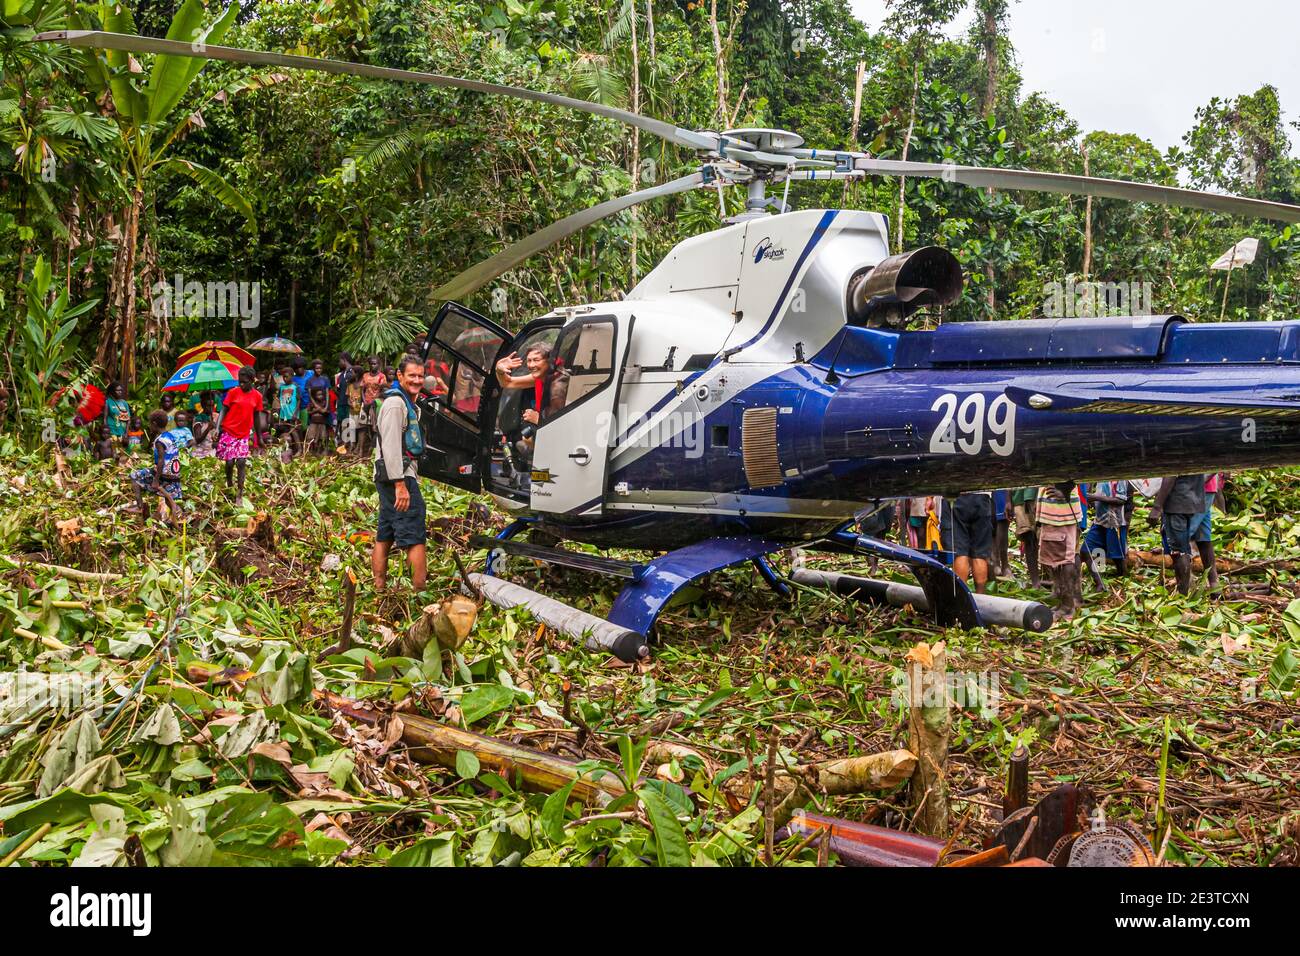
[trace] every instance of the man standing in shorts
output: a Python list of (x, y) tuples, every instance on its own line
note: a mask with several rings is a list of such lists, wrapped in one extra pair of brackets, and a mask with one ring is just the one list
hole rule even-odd
[(1014, 489), (1011, 493), (1011, 505), (1022, 556), (1028, 570), (1030, 586), (1036, 588), (1040, 586), (1039, 554), (1036, 515), (1036, 505), (1038, 494), (1038, 486)]
[(1076, 561), (1079, 525), (1082, 515), (1081, 506), (1072, 481), (1041, 487), (1036, 504), (1039, 557), (1041, 564), (1049, 569), (1052, 579), (1052, 590), (1057, 599), (1056, 617), (1062, 620), (1071, 618), (1082, 606), (1082, 591)]
[(954, 556), (954, 572), (964, 583), (973, 573), (976, 593), (982, 593), (986, 591), (989, 574), (989, 561), (993, 551), (994, 522), (991, 492), (964, 492), (956, 498), (952, 507), (952, 545)]
[(1207, 476), (1203, 474), (1164, 477), (1150, 515), (1150, 521), (1160, 520), (1165, 545), (1172, 557), (1177, 592), (1184, 595), (1190, 592), (1193, 562), (1193, 541), (1197, 544), (1207, 568), (1213, 567), (1214, 557), (1206, 523), (1196, 521), (1197, 516), (1209, 510), (1205, 488)]
[(377, 416), (375, 459), (375, 480), (380, 506), (376, 539), (372, 555), (372, 569), (376, 590), (386, 588), (389, 553), (393, 547), (407, 551), (414, 591), (422, 590), (427, 579), (426, 526), (426, 510), (418, 482), (418, 456), (412, 448), (422, 447), (423, 440), (414, 404), (424, 382), (424, 363), (418, 358), (405, 355), (399, 363), (396, 382), (385, 394)]

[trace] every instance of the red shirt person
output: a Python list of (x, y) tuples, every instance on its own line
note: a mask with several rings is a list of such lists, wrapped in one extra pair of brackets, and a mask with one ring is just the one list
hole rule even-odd
[(234, 471), (238, 469), (238, 485), (237, 506), (242, 505), (246, 473), (246, 465), (250, 452), (250, 436), (257, 413), (264, 410), (264, 400), (260, 391), (254, 388), (254, 374), (252, 368), (244, 367), (239, 370), (238, 385), (227, 392), (223, 401), (222, 411), (217, 424), (219, 436), (216, 450), (217, 458), (225, 463), (226, 487), (230, 488)]

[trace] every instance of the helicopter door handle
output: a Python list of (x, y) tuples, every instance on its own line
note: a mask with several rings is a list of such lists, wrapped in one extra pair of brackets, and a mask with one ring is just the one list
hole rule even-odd
[(580, 465), (585, 465), (589, 463), (591, 459), (590, 451), (584, 446), (579, 446), (573, 452), (568, 455), (569, 459), (573, 460)]

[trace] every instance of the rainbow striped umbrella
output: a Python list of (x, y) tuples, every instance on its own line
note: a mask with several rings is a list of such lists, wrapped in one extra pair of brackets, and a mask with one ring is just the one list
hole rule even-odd
[(204, 360), (189, 363), (177, 369), (164, 385), (162, 391), (181, 392), (212, 390), (227, 390), (237, 384), (236, 374), (225, 364), (219, 361)]
[(244, 349), (231, 342), (224, 341), (208, 341), (187, 349), (178, 356), (177, 367), (204, 360), (215, 360), (238, 366), (253, 366), (256, 358)]

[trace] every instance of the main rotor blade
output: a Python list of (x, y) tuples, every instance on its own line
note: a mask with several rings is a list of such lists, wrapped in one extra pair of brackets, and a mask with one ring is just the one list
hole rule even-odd
[(593, 206), (559, 220), (511, 245), (495, 255), (472, 266), (432, 292), (432, 297), (438, 301), (459, 299), (472, 293), (486, 283), (510, 270), (529, 257), (568, 236), (600, 220), (644, 201), (687, 191), (703, 184), (705, 175), (701, 172), (696, 172), (663, 184), (634, 192)]
[(315, 71), (470, 90), (553, 104), (619, 121), (641, 129), (677, 145), (695, 150), (716, 151), (720, 144), (720, 137), (687, 130), (657, 119), (592, 102), (538, 91), (437, 74), (404, 70), (345, 61), (244, 49), (98, 31), (54, 31), (38, 34), (33, 40), (62, 43), (76, 47), (109, 49), (134, 53), (150, 53)]
[(1181, 188), (1111, 179), (1015, 169), (1002, 169), (854, 157), (854, 168), (871, 175), (897, 175), (939, 178), (969, 186), (1085, 195), (1179, 206), (1287, 222), (1300, 222), (1300, 206), (1223, 194), (1217, 194)]

